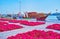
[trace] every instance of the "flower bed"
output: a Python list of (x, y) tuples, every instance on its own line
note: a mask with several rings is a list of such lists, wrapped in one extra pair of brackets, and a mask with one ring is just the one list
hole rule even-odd
[(10, 21), (8, 22), (17, 23), (21, 20), (17, 20), (13, 19), (14, 20), (8, 20)]
[(33, 26), (45, 24), (45, 22), (30, 22), (26, 20), (19, 20), (13, 19), (7, 20), (9, 19), (4, 19), (2, 20), (9, 21), (11, 23), (19, 23), (24, 25)]
[(19, 23), (24, 25), (33, 26), (44, 24), (46, 23), (44, 22), (30, 22), (26, 20), (9, 20), (9, 22), (15, 23)]
[(18, 35), (8, 37), (7, 39), (60, 39), (60, 34), (57, 33), (52, 31), (47, 31), (47, 32), (39, 30), (32, 30), (34, 31), (25, 32), (27, 33), (17, 34)]
[(30, 22), (26, 21), (22, 21), (19, 23), (25, 25), (29, 26), (33, 26), (45, 24), (45, 22)]
[(11, 19), (4, 18), (0, 18), (1, 21), (7, 21)]
[(0, 21), (0, 25), (7, 25), (9, 23), (5, 22)]
[(24, 27), (17, 25), (13, 24), (10, 24), (6, 25), (0, 25), (0, 32), (6, 31), (10, 31), (11, 30), (23, 28)]
[(50, 25), (47, 27), (46, 28), (50, 29), (59, 30), (60, 32), (60, 24), (54, 24)]

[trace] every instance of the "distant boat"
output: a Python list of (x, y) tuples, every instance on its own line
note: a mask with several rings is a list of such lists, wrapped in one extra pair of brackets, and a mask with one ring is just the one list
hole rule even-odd
[[(45, 21), (45, 19), (51, 14), (49, 13), (50, 14), (46, 14), (40, 15), (43, 17), (39, 17), (38, 16), (37, 21)], [(43, 16), (44, 15), (46, 16)]]

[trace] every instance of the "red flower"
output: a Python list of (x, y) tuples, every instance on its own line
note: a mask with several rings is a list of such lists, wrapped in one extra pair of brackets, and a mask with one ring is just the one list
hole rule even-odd
[(60, 30), (60, 24), (53, 24), (51, 25), (50, 25), (47, 27), (45, 28), (51, 29)]

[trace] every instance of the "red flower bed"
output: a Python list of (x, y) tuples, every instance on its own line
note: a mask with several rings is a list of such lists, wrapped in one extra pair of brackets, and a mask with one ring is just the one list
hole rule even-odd
[(54, 24), (50, 25), (47, 27), (45, 27), (49, 29), (60, 30), (60, 24)]
[(21, 20), (11, 19), (13, 20), (9, 20), (9, 22), (14, 23), (18, 23), (29, 22), (26, 20)]
[(44, 22), (29, 22), (26, 20), (10, 20), (9, 22), (15, 23), (19, 23), (24, 25), (33, 26), (44, 24), (46, 23)]
[(9, 23), (5, 22), (1, 22), (0, 20), (0, 25), (7, 25)]
[(46, 23), (44, 22), (29, 22), (26, 20), (10, 20), (9, 22), (15, 23), (19, 23), (24, 25), (33, 26), (44, 24)]
[(5, 19), (1, 18), (0, 20), (12, 22), (10, 23), (19, 23), (24, 25), (33, 26), (44, 24), (46, 23), (44, 22), (29, 22), (26, 20), (17, 20), (13, 19), (11, 20), (7, 19), (3, 18)]
[(24, 28), (22, 26), (11, 24), (6, 25), (2, 26), (4, 25), (0, 25), (0, 32), (12, 30), (17, 29)]
[(14, 20), (9, 20), (9, 22), (16, 23), (17, 23), (21, 20), (16, 20), (12, 19)]
[(32, 26), (41, 25), (46, 23), (44, 22), (29, 22), (29, 25)]
[(4, 18), (0, 18), (1, 21), (8, 21), (10, 19)]
[(31, 26), (33, 26), (45, 24), (45, 22), (33, 22), (23, 21), (25, 22), (20, 22), (20, 24)]
[(57, 32), (47, 31), (48, 32), (38, 30), (34, 30), (32, 31), (20, 34), (18, 34), (14, 36), (9, 37), (6, 39), (60, 39), (60, 34), (56, 33)]

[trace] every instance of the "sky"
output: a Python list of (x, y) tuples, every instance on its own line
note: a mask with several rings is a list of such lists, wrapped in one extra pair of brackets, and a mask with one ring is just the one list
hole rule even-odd
[(59, 13), (60, 11), (60, 0), (0, 0), (0, 13), (13, 13), (24, 12), (28, 11), (29, 12), (33, 11), (38, 12), (43, 12), (47, 13), (48, 12), (53, 12), (51, 13), (56, 12), (56, 10), (57, 8)]
[(19, 12), (21, 8), (20, 5), (20, 3), (21, 5), (20, 0), (0, 0), (0, 13), (5, 14), (9, 14), (7, 13), (11, 14), (9, 13), (13, 14), (12, 13), (14, 14)]

